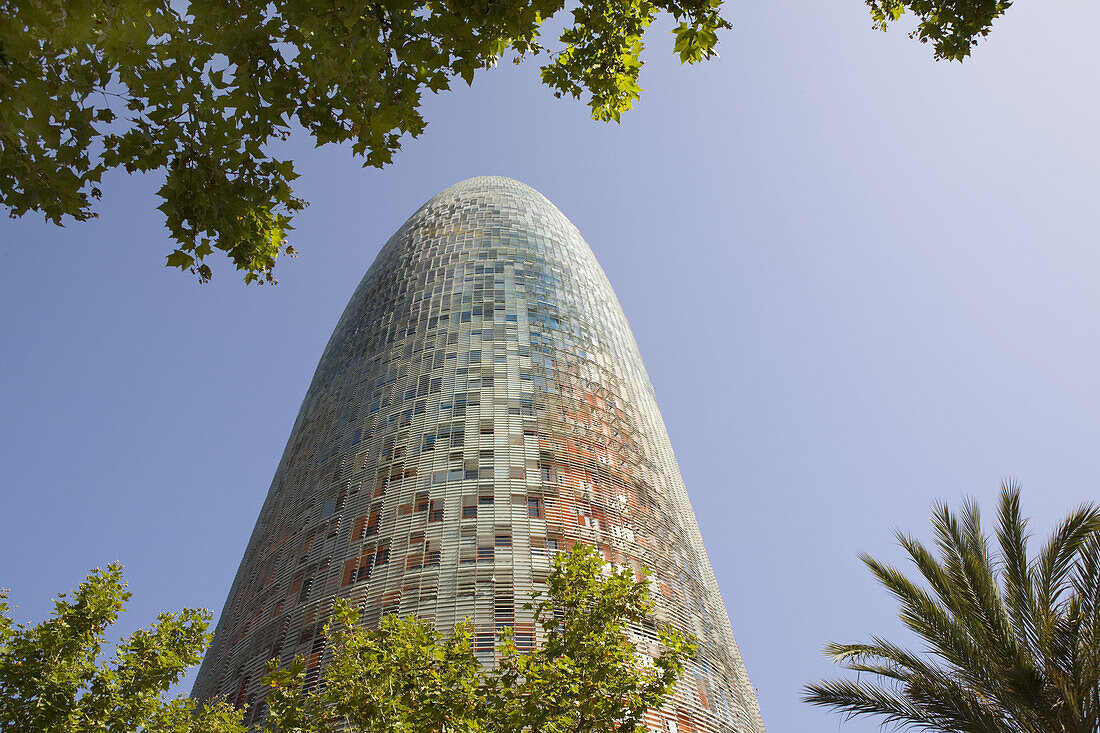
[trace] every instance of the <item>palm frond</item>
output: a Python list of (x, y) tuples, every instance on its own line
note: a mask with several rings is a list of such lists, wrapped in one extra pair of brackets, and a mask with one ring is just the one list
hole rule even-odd
[(880, 717), (884, 725), (894, 724), (900, 727), (932, 731), (944, 730), (928, 719), (926, 711), (914, 704), (903, 694), (887, 690), (878, 686), (843, 680), (828, 680), (806, 686), (803, 701), (814, 705), (833, 708), (848, 713), (848, 718), (857, 715), (870, 715)]
[(956, 617), (943, 608), (924, 590), (915, 585), (899, 571), (892, 567), (880, 563), (865, 554), (862, 559), (879, 581), (891, 592), (901, 605), (899, 616), (904, 624), (927, 642), (931, 652), (953, 667), (980, 675), (980, 680), (987, 680), (992, 674), (992, 670), (984, 669), (984, 651), (974, 644), (971, 636), (956, 621)]
[(1007, 481), (1002, 487), (999, 511), (998, 537), (1000, 546), (1005, 603), (1018, 639), (1031, 655), (1035, 654), (1037, 635), (1034, 623), (1036, 604), (1033, 585), (1030, 581), (1027, 556), (1027, 519), (1022, 517), (1020, 510), (1019, 487)]
[(1100, 530), (1100, 514), (1094, 506), (1086, 505), (1076, 509), (1064, 520), (1041, 550), (1036, 562), (1038, 611), (1042, 614), (1053, 615), (1058, 598), (1068, 589), (1070, 583), (1068, 576), (1073, 566), (1075, 558), (1090, 535)]
[(1100, 733), (1100, 512), (1090, 504), (1077, 509), (1057, 528), (1034, 561), (1029, 562), (1027, 520), (1021, 515), (1019, 487), (1006, 481), (1000, 497), (996, 543), (983, 533), (979, 507), (967, 499), (957, 516), (945, 503), (932, 508), (934, 551), (906, 534), (895, 535), (927, 585), (919, 585), (895, 568), (864, 554), (860, 558), (899, 604), (899, 619), (926, 643), (926, 651), (917, 654), (876, 636), (867, 643), (826, 645), (825, 653), (847, 670), (872, 676), (872, 681), (826, 680), (805, 687), (805, 701), (852, 715), (872, 715), (898, 727), (935, 731), (972, 731), (976, 733)]

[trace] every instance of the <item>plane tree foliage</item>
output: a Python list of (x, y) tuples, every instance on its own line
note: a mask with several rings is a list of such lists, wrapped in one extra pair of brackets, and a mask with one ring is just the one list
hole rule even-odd
[[(188, 4), (163, 0), (0, 0), (0, 201), (14, 217), (37, 211), (54, 223), (91, 218), (104, 174), (113, 169), (161, 173), (160, 203), (174, 247), (166, 262), (208, 280), (212, 274), (209, 258), (217, 249), (226, 254), (247, 281), (271, 281), (277, 256), (294, 252), (287, 239), (293, 216), (307, 204), (293, 192), (294, 163), (277, 155), (278, 144), (300, 125), (320, 144), (344, 143), (369, 166), (386, 166), (406, 137), (415, 138), (426, 128), (421, 108), (425, 93), (440, 93), (509, 57), (516, 62), (541, 57), (541, 79), (556, 95), (586, 99), (594, 120), (617, 121), (638, 97), (644, 31), (661, 15), (672, 20), (674, 53), (686, 64), (714, 57), (718, 31), (730, 25), (719, 13), (721, 0), (580, 0), (566, 5), (565, 0), (193, 0)], [(543, 43), (542, 25), (559, 15), (557, 41)]]
[[(695, 647), (693, 639), (673, 628), (654, 625), (647, 581), (637, 581), (632, 570), (610, 570), (593, 548), (577, 544), (572, 552), (557, 556), (545, 590), (534, 599), (533, 610), (544, 639), (534, 650), (519, 650), (511, 633), (504, 632), (495, 666), (482, 666), (472, 649), (472, 628), (464, 622), (445, 636), (415, 617), (386, 616), (375, 630), (361, 626), (357, 610), (340, 600), (325, 635), (332, 657), (314, 694), (301, 694), (309, 686), (302, 661), (268, 675), (265, 729), (269, 733), (425, 733), (460, 732), (509, 733), (524, 730), (534, 733), (633, 733), (646, 730), (641, 718), (649, 708), (657, 708), (672, 691)], [(627, 633), (630, 626), (648, 627), (654, 640), (650, 655), (643, 655)]]
[(209, 612), (189, 608), (177, 613), (163, 613), (149, 628), (136, 631), (117, 645), (112, 659), (104, 660), (103, 648), (108, 632), (130, 597), (121, 578), (121, 568), (113, 564), (103, 571), (94, 570), (75, 592), (57, 598), (52, 617), (34, 626), (17, 625), (9, 616), (6, 596), (0, 591), (0, 730), (10, 733), (245, 733), (239, 713), (227, 705), (200, 706), (185, 698), (164, 699), (164, 694), (189, 668), (199, 662), (208, 643)]
[(917, 27), (909, 35), (923, 43), (932, 43), (935, 59), (961, 61), (968, 57), (979, 40), (991, 32), (993, 22), (1004, 14), (1011, 4), (1011, 0), (867, 0), (875, 27), (882, 30), (908, 12), (916, 19)]
[[(102, 646), (129, 597), (118, 565), (92, 572), (74, 593), (58, 597), (52, 617), (32, 627), (11, 621), (4, 595), (0, 594), (0, 731), (17, 733), (246, 733), (246, 722), (260, 718), (265, 733), (513, 733), (522, 729), (538, 733), (632, 733), (643, 731), (642, 716), (669, 696), (695, 648), (692, 637), (654, 622), (648, 581), (635, 579), (634, 571), (610, 568), (593, 548), (580, 545), (556, 557), (544, 591), (535, 595), (530, 606), (541, 630), (541, 644), (525, 638), (521, 649), (508, 629), (503, 631), (495, 666), (484, 666), (473, 651), (471, 625), (463, 622), (446, 635), (416, 617), (385, 616), (375, 629), (362, 624), (357, 610), (341, 599), (325, 631), (327, 663), (322, 678), (310, 677), (301, 658), (282, 668), (273, 662), (263, 682), (265, 714), (220, 703), (205, 706), (187, 698), (164, 699), (166, 691), (200, 660), (210, 640), (208, 611), (191, 609), (160, 615), (155, 623), (121, 641), (107, 660)], [(644, 629), (644, 651), (629, 629)]]
[[(249, 282), (271, 282), (277, 257), (295, 252), (287, 240), (293, 217), (307, 204), (291, 188), (297, 175), (293, 161), (279, 156), (279, 144), (300, 126), (320, 145), (344, 143), (369, 166), (386, 166), (405, 139), (420, 136), (426, 125), (421, 109), (425, 93), (441, 93), (504, 60), (541, 59), (541, 79), (555, 95), (586, 99), (594, 120), (617, 122), (639, 97), (644, 31), (660, 17), (672, 22), (673, 51), (684, 64), (715, 57), (719, 31), (731, 26), (720, 14), (722, 0), (497, 0), (191, 0), (190, 4), (161, 0), (0, 0), (0, 201), (14, 218), (35, 211), (56, 224), (91, 219), (107, 171), (157, 172), (164, 178), (158, 194), (173, 248), (166, 265), (192, 271), (202, 282), (212, 277), (210, 254), (222, 251)], [(1010, 4), (1010, 0), (867, 0), (876, 26), (884, 29), (907, 12), (918, 19), (914, 37), (933, 44), (936, 58), (962, 60)], [(550, 20), (560, 31), (555, 41), (544, 40), (540, 30)]]

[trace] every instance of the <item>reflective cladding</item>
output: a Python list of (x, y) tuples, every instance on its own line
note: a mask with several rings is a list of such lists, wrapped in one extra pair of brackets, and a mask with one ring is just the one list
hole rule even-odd
[[(548, 573), (551, 555), (580, 541), (598, 546), (609, 562), (652, 570), (658, 617), (698, 636), (701, 646), (670, 703), (645, 719), (653, 732), (765, 730), (634, 338), (608, 280), (576, 228), (541, 194), (510, 178), (484, 177), (458, 183), (430, 200), (387, 242), (355, 292), (329, 341), (293, 428), (193, 691), (200, 698), (222, 696), (263, 716), (258, 684), (269, 658), (307, 658), (309, 685), (316, 684), (326, 655), (322, 629), (334, 597), (349, 597), (372, 625), (385, 613), (416, 614), (447, 630), (467, 616), (475, 623), (474, 651), (491, 663), (498, 630), (510, 626), (521, 649), (537, 642), (532, 612), (523, 608), (534, 587)], [(637, 629), (639, 648), (653, 651), (654, 635)]]

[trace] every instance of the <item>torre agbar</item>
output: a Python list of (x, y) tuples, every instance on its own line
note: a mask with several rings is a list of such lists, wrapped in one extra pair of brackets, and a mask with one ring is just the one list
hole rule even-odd
[[(523, 606), (551, 569), (552, 556), (578, 542), (596, 546), (610, 563), (650, 572), (658, 619), (697, 636), (699, 647), (671, 698), (644, 721), (650, 730), (664, 733), (763, 732), (763, 722), (635, 340), (608, 280), (580, 233), (552, 203), (524, 183), (501, 177), (479, 177), (453, 185), (424, 204), (385, 244), (356, 290), (329, 340), (300, 410), (192, 691), (197, 699), (228, 698), (258, 722), (264, 711), (259, 683), (269, 659), (307, 659), (307, 687), (317, 684), (327, 656), (322, 631), (335, 598), (348, 598), (361, 609), (364, 624), (376, 624), (385, 613), (416, 614), (445, 632), (467, 617), (472, 621), (474, 651), (484, 663), (492, 665), (499, 630), (510, 626), (521, 651), (538, 643), (532, 612)], [(655, 651), (653, 632), (635, 629), (639, 651)]]

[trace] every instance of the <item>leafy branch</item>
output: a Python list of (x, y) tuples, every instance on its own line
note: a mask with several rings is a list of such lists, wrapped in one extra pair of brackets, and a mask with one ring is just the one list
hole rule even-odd
[[(255, 3), (248, 0), (193, 0), (182, 14), (167, 0), (0, 0), (0, 201), (14, 217), (37, 211), (54, 224), (92, 219), (105, 171), (159, 172), (165, 180), (158, 193), (174, 248), (166, 265), (192, 271), (203, 282), (213, 276), (208, 258), (216, 249), (228, 256), (247, 282), (272, 282), (277, 257), (294, 252), (287, 242), (294, 215), (306, 205), (290, 186), (297, 176), (292, 161), (277, 158), (272, 149), (299, 124), (321, 145), (347, 143), (368, 167), (389, 165), (405, 138), (418, 138), (427, 124), (421, 113), (423, 94), (446, 92), (457, 78), (467, 83), (511, 52), (516, 62), (547, 51), (538, 39), (541, 25), (563, 10), (565, 0), (380, 0), (366, 4), (341, 0), (322, 4), (301, 0)], [(572, 11), (573, 22), (560, 35), (561, 46), (542, 67), (542, 79), (558, 95), (587, 96), (593, 119), (616, 122), (638, 97), (643, 32), (661, 12), (676, 20), (674, 50), (685, 64), (713, 57), (719, 30), (730, 26), (719, 14), (720, 0), (582, 0)], [(128, 114), (117, 115), (111, 100), (121, 103)]]

